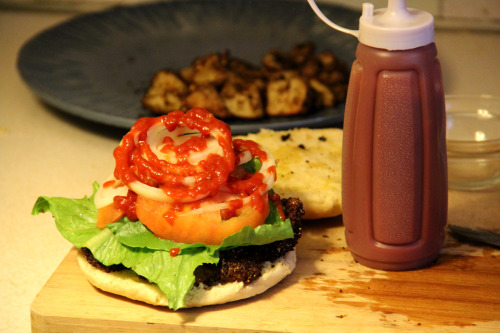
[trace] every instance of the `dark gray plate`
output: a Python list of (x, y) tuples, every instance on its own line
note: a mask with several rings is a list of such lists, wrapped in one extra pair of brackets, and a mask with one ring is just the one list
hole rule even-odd
[[(295, 44), (310, 40), (316, 43), (319, 51), (330, 50), (350, 65), (354, 59), (357, 40), (353, 37), (334, 31), (318, 19), (305, 1), (267, 0), (181, 0), (135, 6), (119, 7), (96, 13), (82, 15), (41, 33), (26, 43), (19, 53), (18, 68), (21, 75), (32, 91), (42, 100), (64, 112), (99, 123), (129, 129), (139, 117), (155, 115), (141, 106), (140, 99), (147, 87), (153, 74), (161, 68), (179, 69), (188, 66), (195, 57), (212, 52), (230, 51), (231, 55), (259, 64), (261, 58), (269, 48), (278, 48), (287, 51)], [(343, 124), (344, 103), (336, 107), (322, 110), (305, 116), (273, 118), (252, 121), (228, 120), (235, 134), (257, 131), (261, 128), (282, 129), (297, 127), (316, 127)], [(360, 13), (332, 5), (321, 5), (325, 14), (340, 25), (356, 29)]]

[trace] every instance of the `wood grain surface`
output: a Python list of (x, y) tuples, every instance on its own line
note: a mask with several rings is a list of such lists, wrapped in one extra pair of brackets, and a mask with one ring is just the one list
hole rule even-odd
[(346, 247), (341, 218), (307, 222), (298, 249), (298, 263), (294, 273), (266, 293), (253, 298), (224, 305), (174, 311), (164, 308), (151, 306), (99, 291), (88, 283), (80, 271), (75, 258), (76, 249), (72, 249), (34, 300), (31, 307), (32, 332), (225, 332), (386, 332), (397, 331), (442, 332), (500, 332), (500, 250), (479, 245), (459, 242), (449, 235), (440, 257), (436, 263), (425, 269), (403, 272), (384, 272), (364, 267), (354, 261)]

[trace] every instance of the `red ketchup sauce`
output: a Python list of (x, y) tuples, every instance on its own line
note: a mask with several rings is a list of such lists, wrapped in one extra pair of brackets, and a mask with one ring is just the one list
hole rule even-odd
[(171, 257), (177, 257), (175, 256), (179, 255), (180, 251), (180, 248), (171, 248), (169, 252)]
[(110, 180), (103, 183), (103, 188), (106, 188), (111, 187), (115, 184), (115, 180)]
[(132, 191), (128, 190), (127, 196), (115, 196), (113, 199), (114, 205), (123, 212), (124, 212), (128, 219), (132, 221), (136, 221), (138, 220), (136, 212), (136, 204), (137, 194)]
[[(264, 176), (260, 173), (239, 175), (243, 178), (234, 178), (229, 175), (240, 162), (238, 156), (239, 152), (247, 151), (254, 157), (258, 157), (262, 163), (268, 160), (267, 153), (260, 148), (258, 144), (252, 141), (238, 139), (232, 140), (229, 126), (223, 122), (218, 120), (209, 112), (199, 108), (187, 112), (175, 111), (165, 115), (153, 118), (140, 118), (123, 138), (121, 143), (113, 152), (116, 163), (114, 174), (115, 178), (120, 180), (127, 185), (136, 181), (161, 189), (174, 202), (171, 210), (164, 214), (165, 221), (171, 225), (175, 223), (177, 213), (183, 210), (185, 205), (179, 201), (187, 198), (191, 199), (197, 198), (201, 194), (208, 193), (210, 197), (217, 193), (221, 185), (226, 185), (231, 192), (242, 198), (249, 196), (251, 208), (264, 213), (267, 204), (261, 192), (268, 186), (263, 182)], [(171, 132), (178, 127), (187, 127), (192, 130), (197, 130), (200, 134), (194, 135), (182, 143), (176, 145), (173, 139), (169, 137), (163, 139), (162, 153), (174, 152), (177, 162), (173, 163), (158, 158), (147, 142), (148, 132), (152, 127), (160, 124)], [(135, 201), (138, 195), (130, 191), (126, 197), (118, 196), (114, 199), (115, 206), (126, 213), (130, 220), (138, 220), (135, 211)], [(215, 136), (222, 151), (222, 155), (211, 153), (196, 165), (192, 165), (187, 161), (193, 152), (200, 152), (207, 149), (207, 141), (211, 136)], [(220, 211), (222, 220), (227, 220), (238, 215), (238, 211), (243, 205), (242, 199), (228, 201), (229, 207)], [(189, 186), (184, 184), (185, 177), (192, 177), (195, 182)], [(276, 168), (272, 166), (266, 170), (276, 178)], [(199, 208), (199, 202), (189, 202), (190, 209)], [(113, 186), (107, 182), (102, 186)]]
[(269, 196), (269, 200), (274, 204), (277, 209), (279, 215), (282, 221), (286, 220), (286, 217), (283, 208), (281, 200), (281, 197), (276, 193), (270, 193)]
[(228, 202), (230, 208), (220, 210), (222, 220), (228, 220), (233, 217), (237, 216), (237, 210), (243, 207), (243, 201), (240, 199), (235, 199), (237, 200), (232, 200)]

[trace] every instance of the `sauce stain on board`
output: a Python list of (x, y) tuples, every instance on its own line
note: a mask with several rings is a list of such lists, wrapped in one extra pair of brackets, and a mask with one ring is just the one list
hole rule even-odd
[[(360, 308), (367, 308), (379, 314), (379, 320), (383, 322), (383, 326), (396, 327), (404, 321), (406, 325), (418, 327), (433, 326), (456, 326), (460, 327), (475, 326), (479, 322), (500, 321), (500, 276), (494, 272), (500, 270), (500, 258), (498, 250), (485, 247), (470, 247), (448, 238), (447, 242), (438, 261), (428, 268), (419, 270), (398, 272), (387, 272), (369, 269), (352, 261), (344, 267), (337, 269), (338, 276), (331, 276), (319, 271), (299, 281), (305, 290), (320, 291), (330, 302)], [(338, 246), (322, 250), (323, 256), (349, 251), (344, 247)], [(460, 247), (465, 247), (460, 251), (454, 251)], [(340, 314), (337, 318), (344, 318)], [(327, 258), (323, 260), (327, 264)]]

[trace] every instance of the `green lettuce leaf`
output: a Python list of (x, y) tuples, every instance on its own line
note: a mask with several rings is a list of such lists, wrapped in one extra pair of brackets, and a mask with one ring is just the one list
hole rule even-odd
[(206, 250), (200, 249), (191, 250), (186, 254), (172, 257), (168, 251), (163, 251), (153, 250), (146, 248), (140, 248), (130, 247), (122, 244), (110, 229), (106, 228), (101, 230), (99, 234), (89, 239), (83, 246), (89, 249), (93, 254), (95, 258), (105, 265), (121, 264), (147, 279), (152, 283), (156, 283), (159, 287), (166, 295), (169, 301), (169, 307), (175, 310), (185, 306), (185, 297), (194, 284), (195, 280), (194, 271), (196, 267), (204, 263), (210, 263), (217, 264), (219, 258), (211, 255)]
[[(203, 263), (217, 264), (219, 260), (219, 251), (224, 249), (241, 246), (268, 244), (275, 241), (294, 237), (290, 221), (282, 221), (279, 217), (276, 209), (272, 203), (269, 216), (264, 224), (254, 229), (249, 226), (226, 238), (221, 245), (206, 245), (201, 243), (189, 244), (184, 244), (158, 238), (140, 222), (132, 222), (125, 218), (109, 225), (103, 229), (98, 229), (96, 225), (97, 209), (94, 204), (93, 199), (99, 185), (95, 182), (93, 186), (94, 194), (90, 197), (85, 197), (81, 199), (72, 199), (57, 197), (39, 197), (32, 210), (33, 215), (46, 212), (50, 212), (53, 216), (60, 234), (78, 248), (85, 247), (91, 251), (96, 259), (105, 265), (121, 264), (154, 283), (167, 295), (169, 302), (169, 307), (175, 310), (185, 306), (185, 297), (195, 283), (194, 269)], [(170, 256), (170, 250), (174, 248), (180, 248), (180, 253), (176, 256)]]
[(290, 226), (289, 221), (285, 222), (281, 221), (277, 215), (273, 214), (275, 216), (267, 219), (273, 223), (266, 223), (255, 228), (248, 226), (242, 228), (239, 232), (229, 236), (219, 245), (207, 245), (202, 243), (184, 244), (156, 237), (148, 228), (141, 223), (131, 222), (126, 219), (108, 225), (108, 227), (119, 241), (123, 244), (130, 247), (147, 248), (153, 250), (158, 250), (169, 251), (172, 249), (179, 248), (183, 254), (187, 249), (200, 248), (207, 250), (210, 254), (216, 255), (219, 250), (242, 246), (257, 245), (262, 245), (293, 237), (293, 231)]
[(100, 232), (96, 227), (97, 209), (93, 201), (94, 196), (99, 186), (95, 182), (93, 186), (94, 193), (90, 198), (86, 197), (79, 199), (73, 199), (54, 197), (39, 197), (34, 206), (32, 212), (33, 215), (46, 212), (51, 212), (55, 220), (57, 228), (63, 236), (65, 238), (77, 247), (80, 248), (83, 243)]

